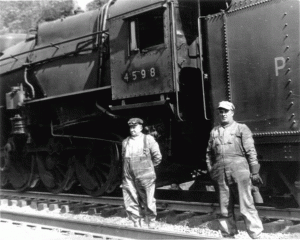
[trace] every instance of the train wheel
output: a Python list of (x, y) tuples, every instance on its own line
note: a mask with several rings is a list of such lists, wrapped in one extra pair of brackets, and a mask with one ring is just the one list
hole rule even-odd
[(12, 149), (12, 147), (10, 143), (7, 143), (4, 147), (2, 151), (1, 152), (0, 172), (1, 181), (0, 184), (1, 188), (5, 188), (9, 181), (8, 180), (8, 171), (10, 164), (10, 156)]
[(0, 187), (3, 188), (7, 186), (8, 182), (8, 177), (7, 173), (3, 172), (1, 172), (0, 175), (0, 182), (1, 180), (0, 185), (1, 183)]
[(82, 187), (86, 193), (92, 196), (100, 196), (109, 189), (110, 189), (116, 178), (118, 173), (117, 168), (119, 161), (119, 152), (116, 143), (100, 142), (94, 142), (94, 145), (90, 151), (84, 156), (77, 158), (76, 163), (76, 174), (79, 181)]
[(13, 161), (11, 161), (9, 170), (8, 175), (9, 181), (16, 190), (20, 191), (24, 191), (28, 188), (32, 187), (34, 182), (35, 184), (37, 181), (35, 173), (35, 158), (33, 154), (25, 153), (26, 154), (22, 154), (15, 156), (14, 155)]
[(38, 167), (39, 175), (43, 183), (48, 190), (49, 191), (56, 194), (70, 189), (75, 181), (75, 173), (73, 161), (73, 157), (68, 154), (60, 153), (53, 153), (46, 156), (39, 155), (37, 158)]

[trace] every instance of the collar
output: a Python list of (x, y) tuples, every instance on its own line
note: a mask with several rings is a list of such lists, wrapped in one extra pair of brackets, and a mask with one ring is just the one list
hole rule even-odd
[(134, 139), (134, 140), (139, 138), (143, 136), (145, 134), (142, 133), (136, 136), (130, 136), (130, 139)]
[(220, 127), (224, 128), (224, 129), (229, 127), (233, 125), (235, 122), (236, 121), (232, 121), (231, 123), (225, 125), (221, 125), (220, 123)]

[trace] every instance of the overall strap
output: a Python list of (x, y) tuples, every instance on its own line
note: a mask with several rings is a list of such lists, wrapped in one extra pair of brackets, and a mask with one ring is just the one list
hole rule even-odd
[(124, 157), (126, 154), (127, 148), (129, 141), (129, 137), (128, 137), (124, 140), (126, 141), (124, 147), (125, 151), (124, 152)]
[(144, 142), (143, 140), (144, 144), (144, 149), (147, 148), (148, 148), (147, 143), (147, 136), (148, 135), (144, 134)]

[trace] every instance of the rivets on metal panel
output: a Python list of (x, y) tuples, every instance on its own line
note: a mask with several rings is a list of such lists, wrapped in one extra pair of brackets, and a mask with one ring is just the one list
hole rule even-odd
[(291, 102), (289, 105), (288, 109), (290, 109), (294, 104), (294, 102)]
[(287, 45), (284, 51), (286, 51), (290, 48), (289, 45)]
[(287, 110), (290, 110), (291, 108), (294, 104), (294, 102), (290, 102), (289, 107), (288, 105)]
[(286, 99), (290, 97), (291, 96), (293, 92), (291, 91), (290, 90), (286, 98)]
[(289, 119), (290, 122), (295, 116), (295, 113), (292, 113)]
[(287, 56), (286, 61), (289, 61), (290, 59), (290, 57), (288, 57)]
[(291, 70), (291, 68), (288, 68), (286, 72), (287, 75)]

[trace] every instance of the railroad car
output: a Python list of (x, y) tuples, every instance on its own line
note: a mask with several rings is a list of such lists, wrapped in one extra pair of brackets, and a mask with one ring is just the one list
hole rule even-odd
[(122, 161), (120, 157), (120, 143), (129, 134), (127, 122), (130, 117), (139, 117), (145, 120), (144, 130), (155, 137), (159, 143), (164, 159), (157, 171), (157, 187), (173, 183), (178, 184), (194, 180), (193, 190), (209, 188), (212, 184), (206, 170), (205, 153), (210, 129), (219, 122), (216, 110), (217, 103), (222, 100), (232, 101), (236, 105), (235, 120), (247, 124), (253, 133), (261, 167), (261, 173), (264, 183), (261, 190), (266, 198), (283, 198), (300, 205), (299, 117), (300, 113), (299, 90), (299, 1), (289, 0), (142, 0), (111, 0), (99, 9), (40, 24), (36, 28), (35, 35), (16, 45), (4, 50), (0, 60), (1, 94), (1, 188), (11, 187), (18, 191), (24, 191), (42, 183), (49, 192), (58, 193), (80, 186), (88, 195), (99, 196), (111, 192), (120, 185)]

